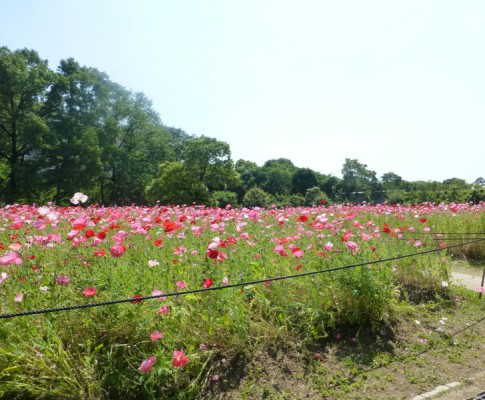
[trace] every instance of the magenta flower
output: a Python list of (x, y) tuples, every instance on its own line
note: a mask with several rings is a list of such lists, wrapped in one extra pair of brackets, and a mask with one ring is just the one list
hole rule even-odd
[(22, 264), (22, 260), (16, 252), (10, 252), (12, 253), (8, 253), (2, 257), (0, 257), (0, 265), (8, 265), (13, 264), (18, 265)]
[(174, 350), (173, 355), (172, 365), (176, 367), (182, 367), (186, 365), (189, 361), (185, 354), (184, 353), (183, 349), (179, 350)]
[(156, 358), (155, 356), (151, 356), (146, 360), (142, 361), (141, 366), (140, 364), (139, 370), (143, 373), (147, 373), (151, 372), (152, 369), (155, 362), (156, 362)]
[(63, 286), (67, 286), (70, 282), (70, 280), (67, 275), (63, 274), (59, 274), (57, 278), (56, 279), (56, 283), (59, 285)]
[(350, 251), (354, 251), (358, 249), (358, 245), (354, 242), (352, 241), (348, 241), (346, 244), (347, 249), (352, 250)]
[(155, 331), (150, 334), (150, 337), (153, 342), (154, 341), (159, 340), (163, 338), (163, 333), (162, 333), (158, 331)]
[(110, 252), (113, 257), (121, 257), (124, 253), (126, 250), (126, 248), (118, 243), (110, 248)]

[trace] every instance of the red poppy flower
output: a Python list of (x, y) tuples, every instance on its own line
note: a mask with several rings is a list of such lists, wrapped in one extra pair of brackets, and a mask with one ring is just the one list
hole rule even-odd
[(219, 251), (210, 249), (209, 248), (206, 252), (206, 254), (209, 258), (214, 259), (216, 259), (218, 257), (219, 253)]
[(168, 220), (163, 223), (165, 233), (169, 233), (173, 232), (179, 228), (180, 226), (176, 223), (172, 221)]
[(203, 285), (205, 289), (207, 289), (211, 287), (213, 283), (213, 279), (211, 278), (207, 278), (209, 279), (204, 279), (203, 281)]
[(144, 296), (141, 294), (137, 294), (133, 296), (133, 299), (135, 299), (130, 302), (131, 303), (133, 304), (142, 302), (143, 301), (138, 299)]

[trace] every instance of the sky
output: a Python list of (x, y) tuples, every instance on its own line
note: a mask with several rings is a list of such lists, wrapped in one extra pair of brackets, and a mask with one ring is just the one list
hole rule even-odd
[(135, 92), (142, 92), (149, 98), (164, 124), (198, 136), (204, 135), (229, 143), (233, 160), (244, 159), (261, 165), (269, 159), (288, 158), (297, 166), (340, 177), (345, 158), (356, 159), (380, 176), (392, 171), (408, 181), (439, 181), (455, 177), (471, 182), (485, 174), (485, 0), (436, 0), (354, 0), (276, 0), (0, 0), (0, 45), (13, 50), (24, 48), (34, 49), (56, 71), (60, 60), (72, 57), (79, 63), (107, 73), (111, 80)]

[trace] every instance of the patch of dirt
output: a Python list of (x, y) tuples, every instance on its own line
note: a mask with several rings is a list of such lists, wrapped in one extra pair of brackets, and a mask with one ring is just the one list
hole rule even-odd
[(475, 294), (456, 287), (455, 294), (456, 305), (444, 304), (430, 304), (418, 306), (404, 306), (399, 311), (400, 318), (393, 327), (385, 327), (376, 333), (365, 332), (350, 328), (341, 332), (335, 332), (328, 338), (312, 346), (305, 345), (305, 338), (277, 339), (270, 348), (261, 349), (247, 356), (221, 361), (212, 370), (220, 376), (218, 381), (209, 383), (205, 398), (234, 400), (245, 399), (396, 399), (409, 399), (449, 382), (466, 382), (483, 368), (482, 351), (485, 341), (485, 305)]

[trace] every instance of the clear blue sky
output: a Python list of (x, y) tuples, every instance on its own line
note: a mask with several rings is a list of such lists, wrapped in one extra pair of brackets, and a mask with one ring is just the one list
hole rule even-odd
[(485, 0), (350, 1), (176, 0), (0, 0), (0, 44), (13, 50), (26, 47), (34, 49), (56, 69), (61, 59), (72, 57), (81, 64), (106, 72), (112, 80), (131, 90), (145, 92), (166, 125), (180, 128), (191, 134), (210, 136), (229, 143), (234, 161), (241, 158), (261, 164), (271, 158), (289, 158), (297, 165), (340, 177), (345, 158), (358, 159), (379, 175), (391, 171), (408, 180), (440, 180), (456, 177), (472, 181), (485, 174)]

